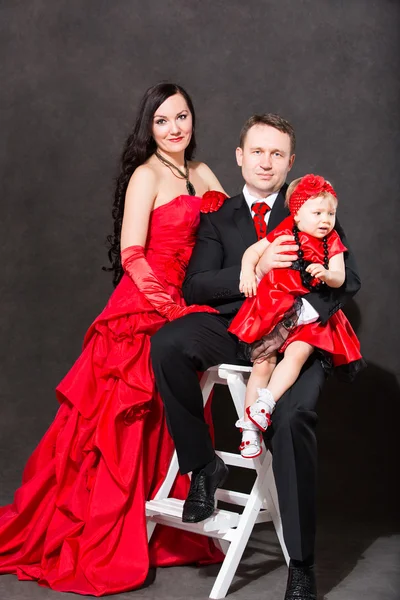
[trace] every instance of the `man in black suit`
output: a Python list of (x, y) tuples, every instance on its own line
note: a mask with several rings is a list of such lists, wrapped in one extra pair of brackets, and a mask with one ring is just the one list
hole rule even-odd
[[(210, 516), (214, 509), (214, 493), (226, 477), (227, 467), (215, 454), (204, 416), (198, 372), (220, 363), (237, 363), (238, 340), (226, 330), (245, 298), (238, 290), (242, 256), (247, 247), (257, 241), (253, 205), (263, 201), (268, 205), (264, 217), (268, 232), (275, 228), (289, 213), (284, 203), (287, 186), (285, 180), (294, 162), (295, 136), (292, 125), (277, 115), (252, 116), (243, 127), (236, 157), (246, 183), (242, 193), (227, 200), (218, 212), (202, 215), (196, 243), (182, 288), (187, 304), (207, 304), (218, 309), (220, 314), (197, 313), (185, 316), (166, 325), (157, 332), (152, 340), (152, 361), (157, 384), (165, 405), (168, 425), (176, 447), (181, 473), (193, 472), (190, 492), (184, 506), (183, 521), (198, 522)], [(285, 543), (291, 560), (285, 600), (312, 600), (316, 599), (314, 564), (317, 453), (315, 432), (317, 420), (316, 404), (326, 376), (315, 352), (304, 367), (296, 383), (278, 402), (272, 417), (272, 424), (265, 433), (265, 442), (273, 454), (273, 468), (278, 495)], [(361, 286), (351, 251), (345, 255), (346, 283), (339, 289), (327, 288), (322, 292), (312, 292), (303, 297), (300, 310), (281, 326), (282, 342), (289, 335), (291, 327), (319, 319), (324, 324)], [(259, 264), (257, 274), (261, 277), (271, 269), (291, 266), (294, 256), (287, 253), (294, 248), (292, 236), (280, 236), (269, 247)], [(251, 358), (275, 349), (261, 342)], [(336, 228), (344, 244), (348, 246), (343, 230), (336, 221)]]

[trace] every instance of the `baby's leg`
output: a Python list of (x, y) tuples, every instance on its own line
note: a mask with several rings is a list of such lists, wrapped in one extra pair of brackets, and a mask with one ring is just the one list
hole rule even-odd
[(295, 341), (287, 347), (283, 359), (273, 371), (268, 385), (265, 389), (260, 389), (256, 401), (248, 410), (248, 415), (253, 424), (263, 431), (267, 429), (271, 421), (270, 418), (276, 403), (282, 396), (296, 381), (303, 366), (314, 350), (313, 346), (301, 341)]
[(276, 366), (277, 358), (277, 354), (273, 353), (265, 360), (259, 363), (254, 363), (253, 365), (251, 374), (247, 385), (245, 401), (245, 420), (248, 420), (247, 409), (254, 404), (258, 396), (258, 389), (267, 387), (273, 372)]
[(295, 341), (288, 346), (284, 353), (284, 357), (274, 371), (269, 382), (268, 388), (272, 395), (276, 403), (282, 396), (296, 381), (304, 364), (314, 351), (314, 347), (305, 342), (299, 341)]
[(247, 386), (245, 402), (245, 411), (244, 418), (237, 421), (236, 425), (242, 433), (242, 440), (239, 447), (241, 454), (244, 458), (254, 458), (260, 455), (262, 451), (261, 440), (262, 440), (259, 428), (249, 420), (247, 412), (258, 397), (260, 388), (263, 389), (267, 386), (273, 371), (276, 365), (276, 354), (270, 356), (263, 362), (254, 364)]

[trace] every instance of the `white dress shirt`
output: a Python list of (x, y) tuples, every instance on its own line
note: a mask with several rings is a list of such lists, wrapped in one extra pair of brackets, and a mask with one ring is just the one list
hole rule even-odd
[(266, 213), (264, 218), (267, 225), (269, 220), (270, 214), (274, 204), (279, 192), (272, 194), (266, 198), (256, 198), (252, 196), (248, 190), (246, 184), (243, 189), (243, 194), (250, 211), (253, 218), (254, 216), (254, 212), (252, 206), (256, 203), (261, 202), (265, 202), (269, 206), (271, 210)]
[[(246, 184), (243, 189), (243, 195), (251, 213), (251, 216), (254, 217), (254, 212), (252, 208), (253, 204), (260, 202), (266, 202), (271, 209), (266, 213), (264, 218), (267, 225), (270, 217), (271, 211), (275, 202), (279, 192), (272, 194), (266, 198), (256, 198), (251, 195)], [(317, 321), (319, 317), (318, 313), (310, 303), (306, 299), (302, 298), (302, 306), (298, 321), (298, 325), (305, 325)]]

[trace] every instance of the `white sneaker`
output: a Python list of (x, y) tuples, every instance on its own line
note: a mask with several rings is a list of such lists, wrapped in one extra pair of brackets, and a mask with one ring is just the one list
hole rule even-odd
[(252, 423), (261, 431), (265, 431), (271, 423), (271, 416), (276, 404), (270, 391), (264, 387), (257, 390), (259, 395), (258, 398), (254, 404), (246, 409), (247, 414)]
[(261, 434), (258, 428), (250, 421), (238, 420), (235, 425), (235, 426), (239, 428), (242, 433), (242, 440), (239, 449), (242, 457), (251, 459), (259, 456), (262, 452), (262, 447), (261, 443), (262, 441)]

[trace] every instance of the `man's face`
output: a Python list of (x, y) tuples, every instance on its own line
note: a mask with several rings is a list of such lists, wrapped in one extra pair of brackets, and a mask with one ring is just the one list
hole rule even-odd
[(268, 125), (258, 124), (250, 128), (246, 136), (243, 149), (238, 147), (236, 151), (237, 164), (241, 167), (244, 180), (251, 195), (257, 198), (264, 198), (278, 191), (283, 185), (295, 159), (295, 155), (290, 152), (290, 136)]

